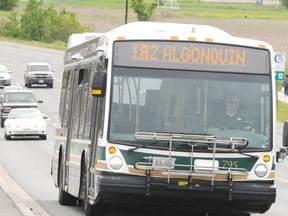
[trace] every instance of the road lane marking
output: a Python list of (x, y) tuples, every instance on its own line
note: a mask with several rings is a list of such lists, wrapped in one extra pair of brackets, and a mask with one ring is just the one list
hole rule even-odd
[(287, 183), (288, 185), (288, 179), (286, 179), (279, 177), (276, 176), (275, 179), (280, 181), (284, 183)]
[(33, 216), (37, 215), (46, 216), (52, 216), (46, 212), (30, 195), (13, 180), (9, 175), (4, 168), (0, 162), (0, 188), (2, 188), (4, 192), (8, 195), (15, 204), (16, 206), (21, 212), (25, 216)]

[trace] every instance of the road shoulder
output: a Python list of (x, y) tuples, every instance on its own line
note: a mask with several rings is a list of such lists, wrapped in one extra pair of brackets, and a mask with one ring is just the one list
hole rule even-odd
[(46, 216), (50, 216), (32, 197), (11, 178), (4, 168), (0, 162), (0, 216), (2, 215), (9, 216), (33, 216), (37, 215)]

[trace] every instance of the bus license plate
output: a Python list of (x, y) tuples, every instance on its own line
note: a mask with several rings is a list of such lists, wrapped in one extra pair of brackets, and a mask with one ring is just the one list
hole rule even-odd
[(174, 169), (175, 162), (176, 160), (177, 159), (173, 158), (168, 159), (170, 158), (158, 157), (153, 157), (153, 165), (154, 169), (158, 169), (162, 170), (165, 169), (165, 170), (169, 168), (169, 163), (170, 165), (170, 169)]

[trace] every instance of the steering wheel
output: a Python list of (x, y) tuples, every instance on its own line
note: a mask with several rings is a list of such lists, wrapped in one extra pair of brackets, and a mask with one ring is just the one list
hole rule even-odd
[(221, 127), (221, 128), (225, 128), (229, 130), (245, 130), (250, 131), (254, 130), (254, 124), (250, 122), (241, 120), (234, 120), (223, 124)]

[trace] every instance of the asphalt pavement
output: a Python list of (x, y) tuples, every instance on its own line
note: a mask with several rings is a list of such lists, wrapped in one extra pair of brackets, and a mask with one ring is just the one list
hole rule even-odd
[[(24, 204), (21, 200), (21, 198), (18, 193), (16, 183), (12, 180), (3, 167), (0, 162), (0, 216), (29, 216), (34, 215), (30, 208)], [(284, 95), (284, 93), (280, 92), (278, 92), (278, 99), (284, 103), (288, 103), (288, 96)]]

